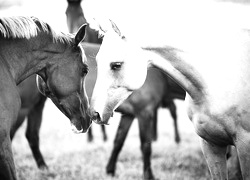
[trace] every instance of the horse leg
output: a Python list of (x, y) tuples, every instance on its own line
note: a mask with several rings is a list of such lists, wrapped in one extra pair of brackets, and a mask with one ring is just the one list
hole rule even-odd
[(153, 129), (152, 136), (152, 140), (155, 141), (156, 141), (158, 137), (157, 126), (158, 116), (157, 112), (158, 108), (155, 108), (153, 119), (153, 126), (152, 131)]
[(142, 112), (143, 116), (138, 117), (139, 128), (141, 145), (141, 149), (143, 156), (143, 160), (144, 168), (143, 166), (144, 178), (146, 180), (153, 180), (154, 178), (151, 168), (151, 155), (152, 147), (151, 149), (152, 135), (152, 126), (153, 124), (152, 119), (154, 119), (155, 118), (151, 115), (148, 114), (150, 113)]
[(133, 115), (123, 114), (120, 121), (116, 134), (116, 136), (114, 142), (114, 146), (111, 155), (109, 159), (109, 161), (106, 167), (106, 170), (107, 174), (111, 174), (113, 177), (115, 174), (115, 169), (118, 156), (122, 148), (129, 130), (134, 119), (134, 117)]
[(1, 122), (0, 135), (0, 179), (3, 180), (13, 180), (17, 179), (16, 177), (16, 173), (15, 168), (13, 156), (11, 146), (11, 141), (9, 136), (9, 132), (4, 128), (3, 127), (3, 122)]
[(227, 151), (227, 160), (228, 170), (228, 174), (229, 180), (241, 180), (243, 179), (241, 175), (240, 165), (238, 156), (236, 150), (237, 149), (231, 146), (227, 146), (229, 147)]
[(90, 127), (87, 133), (87, 140), (88, 142), (92, 142), (93, 140), (92, 127)]
[(15, 134), (19, 127), (21, 126), (25, 119), (25, 113), (23, 113), (20, 111), (18, 115), (17, 121), (12, 125), (10, 132), (10, 137), (12, 141), (13, 139)]
[(1, 78), (0, 82), (1, 86), (0, 101), (0, 179), (3, 180), (17, 180), (15, 166), (13, 156), (10, 135), (10, 130), (13, 124), (16, 122), (21, 103), (19, 93), (13, 80), (8, 74), (4, 73), (3, 68), (2, 70), (3, 64), (0, 64), (0, 77), (4, 77), (5, 78)]
[[(18, 108), (13, 107), (13, 112), (9, 112), (9, 108), (11, 111), (11, 108), (3, 107), (4, 106), (2, 102), (1, 101), (0, 108), (0, 134), (0, 179), (3, 180), (17, 180), (15, 166), (13, 156), (11, 142), (10, 135), (10, 131), (11, 127), (15, 122), (17, 118), (17, 113), (15, 115), (15, 109), (18, 113)], [(1, 100), (3, 99), (0, 96)]]
[(169, 107), (170, 113), (173, 119), (174, 125), (175, 141), (177, 143), (181, 142), (180, 141), (180, 137), (178, 128), (177, 119), (176, 106), (174, 102), (173, 101), (173, 100), (169, 103)]
[(41, 99), (37, 105), (32, 109), (28, 115), (27, 126), (26, 133), (26, 137), (28, 141), (34, 157), (36, 161), (37, 165), (39, 169), (48, 169), (48, 167), (45, 162), (39, 147), (39, 133), (41, 125), (42, 119), (42, 114), (46, 98), (42, 96)]
[(226, 160), (227, 146), (219, 146), (209, 142), (201, 138), (201, 145), (203, 153), (208, 165), (212, 178), (212, 179), (216, 179), (223, 180), (228, 179), (227, 169)]
[(107, 133), (106, 135), (105, 125), (101, 125), (101, 128), (103, 136), (103, 141), (106, 142), (107, 140)]
[(250, 179), (250, 146), (250, 138), (249, 134), (245, 134), (237, 138), (236, 144), (235, 142), (237, 153), (239, 158), (240, 166), (242, 174), (243, 179)]

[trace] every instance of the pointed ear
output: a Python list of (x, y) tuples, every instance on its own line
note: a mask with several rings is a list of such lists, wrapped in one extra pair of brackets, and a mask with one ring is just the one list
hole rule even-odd
[(82, 42), (84, 39), (86, 34), (86, 30), (87, 24), (83, 24), (79, 29), (76, 34), (75, 39), (75, 46), (79, 46), (77, 45)]
[(125, 39), (125, 35), (124, 37), (121, 32), (117, 26), (113, 21), (109, 19), (111, 23), (113, 30), (123, 39)]

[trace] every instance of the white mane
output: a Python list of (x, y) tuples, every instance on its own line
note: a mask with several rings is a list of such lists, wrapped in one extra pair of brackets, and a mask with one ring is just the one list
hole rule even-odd
[(36, 37), (40, 31), (44, 31), (46, 33), (51, 33), (54, 41), (58, 41), (67, 43), (71, 43), (71, 39), (67, 36), (61, 33), (57, 33), (46, 23), (34, 17), (17, 16), (15, 17), (4, 17), (0, 18), (0, 35), (1, 33), (4, 38), (26, 38), (28, 39), (32, 37)]

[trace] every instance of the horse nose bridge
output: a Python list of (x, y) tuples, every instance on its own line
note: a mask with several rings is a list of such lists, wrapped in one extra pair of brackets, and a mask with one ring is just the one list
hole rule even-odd
[(83, 118), (89, 120), (90, 118), (89, 107), (89, 103), (88, 98), (85, 92), (84, 94), (81, 93), (77, 93), (77, 95), (79, 102), (80, 105), (79, 106), (80, 113)]

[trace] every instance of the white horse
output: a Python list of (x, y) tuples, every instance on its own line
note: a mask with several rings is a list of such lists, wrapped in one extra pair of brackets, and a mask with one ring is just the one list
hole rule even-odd
[(101, 124), (107, 124), (115, 108), (135, 90), (141, 86), (145, 79), (148, 66), (157, 66), (180, 84), (188, 93), (186, 100), (188, 114), (194, 125), (196, 132), (201, 138), (201, 146), (213, 179), (227, 179), (226, 152), (228, 144), (236, 147), (244, 179), (250, 179), (250, 52), (250, 6), (226, 2), (166, 0), (162, 1), (148, 0), (144, 1), (124, 0), (116, 1), (108, 0), (99, 2), (91, 0), (91, 2), (86, 1), (84, 7), (85, 16), (91, 27), (99, 31), (103, 36), (103, 42), (97, 56), (98, 75), (92, 98), (91, 109), (94, 121)]

